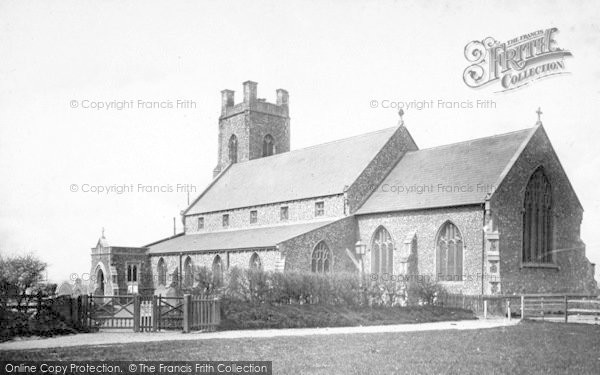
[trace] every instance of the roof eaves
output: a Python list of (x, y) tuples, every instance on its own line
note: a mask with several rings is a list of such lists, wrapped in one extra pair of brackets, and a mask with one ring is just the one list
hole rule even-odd
[(484, 205), (484, 201), (477, 201), (475, 202), (465, 202), (457, 204), (436, 205), (413, 208), (396, 209), (390, 210), (384, 208), (377, 210), (363, 211), (357, 210), (353, 215), (359, 216), (377, 214), (393, 213), (406, 212), (410, 212), (430, 210), (450, 208), (463, 207), (472, 207)]
[(154, 245), (170, 240), (181, 236), (185, 234), (185, 232), (181, 232), (172, 236), (161, 239), (151, 243), (143, 246), (145, 248), (147, 248)]
[(302, 233), (288, 238), (278, 243), (277, 246), (278, 246), (282, 243), (307, 234), (313, 232), (313, 231), (321, 229), (339, 222), (346, 219), (353, 217), (355, 215), (351, 215), (349, 216), (343, 217), (337, 220), (332, 221), (324, 222), (322, 226), (319, 226), (306, 231)]
[(259, 246), (255, 247), (236, 248), (230, 249), (215, 249), (193, 250), (180, 250), (168, 251), (154, 252), (150, 251), (149, 254), (152, 256), (167, 255), (180, 254), (178, 253), (187, 254), (213, 253), (223, 252), (224, 251), (230, 252), (243, 251), (253, 251), (258, 249), (275, 250), (277, 246)]
[(219, 173), (209, 184), (204, 190), (182, 213), (182, 215), (186, 215), (191, 208), (209, 191), (212, 187), (229, 169), (233, 164), (234, 163), (231, 163), (226, 166), (224, 170)]

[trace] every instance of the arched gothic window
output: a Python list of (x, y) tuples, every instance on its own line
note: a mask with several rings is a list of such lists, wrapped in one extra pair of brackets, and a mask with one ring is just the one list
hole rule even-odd
[(161, 257), (158, 262), (157, 268), (158, 284), (161, 285), (166, 285), (167, 273), (167, 267), (165, 262), (163, 258)]
[(216, 255), (213, 261), (212, 267), (213, 277), (213, 282), (215, 286), (219, 286), (222, 284), (223, 280), (223, 267), (221, 257), (218, 255)]
[(250, 269), (255, 270), (261, 270), (262, 268), (262, 266), (261, 261), (259, 256), (256, 252), (251, 256), (250, 260), (250, 264), (249, 265)]
[(104, 273), (101, 268), (98, 268), (96, 276), (96, 279), (97, 287), (94, 293), (95, 295), (99, 295), (103, 296), (105, 291), (104, 286), (105, 281), (104, 277)]
[(385, 273), (392, 274), (393, 272), (393, 255), (394, 245), (390, 233), (383, 227), (379, 227), (373, 237), (371, 248), (371, 269), (372, 273), (381, 274)]
[(269, 134), (268, 134), (264, 137), (263, 144), (263, 157), (273, 155), (274, 151), (274, 141), (273, 137)]
[(453, 223), (448, 221), (442, 225), (437, 237), (436, 246), (437, 276), (444, 281), (462, 281), (463, 245), (462, 236), (458, 228)]
[(192, 287), (193, 285), (193, 266), (191, 258), (188, 256), (185, 261), (184, 266), (184, 277), (183, 281), (185, 287)]
[(552, 244), (552, 197), (551, 186), (541, 166), (532, 175), (526, 187), (523, 212), (523, 257), (522, 259), (524, 263), (553, 263)]
[(232, 135), (229, 140), (228, 146), (228, 150), (229, 160), (232, 163), (236, 163), (238, 159), (238, 141), (236, 136)]
[(314, 249), (312, 254), (311, 271), (317, 273), (327, 273), (330, 271), (332, 258), (331, 252), (325, 242), (321, 240)]

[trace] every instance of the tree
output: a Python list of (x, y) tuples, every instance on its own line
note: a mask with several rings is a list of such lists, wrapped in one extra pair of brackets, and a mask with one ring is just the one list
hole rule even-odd
[(28, 303), (32, 294), (36, 292), (35, 288), (39, 288), (43, 278), (43, 274), (46, 269), (47, 264), (36, 258), (34, 255), (29, 254), (10, 257), (4, 257), (0, 256), (0, 291), (4, 305), (10, 299), (14, 299), (19, 307), (24, 303)]

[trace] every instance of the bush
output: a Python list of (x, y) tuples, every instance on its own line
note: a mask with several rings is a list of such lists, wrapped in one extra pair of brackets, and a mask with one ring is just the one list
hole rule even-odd
[(226, 275), (223, 286), (216, 287), (212, 281), (212, 273), (203, 267), (196, 277), (196, 287), (184, 291), (196, 295), (215, 295), (242, 302), (281, 304), (313, 304), (347, 306), (404, 306), (418, 304), (432, 305), (446, 293), (445, 289), (433, 279), (425, 277), (409, 281), (399, 278), (388, 281), (373, 281), (361, 280), (357, 273), (343, 272), (324, 274), (296, 271), (281, 273), (233, 267)]
[(10, 310), (0, 307), (0, 341), (5, 341), (18, 336), (42, 336), (47, 337), (57, 335), (76, 333), (76, 329), (72, 327), (63, 320), (59, 314), (49, 309), (44, 308), (32, 314), (23, 312)]
[(416, 302), (428, 305), (434, 305), (438, 299), (442, 299), (447, 292), (443, 286), (431, 278), (425, 277), (418, 281), (414, 281), (409, 284), (408, 289), (409, 300), (415, 299)]
[(385, 306), (336, 306), (321, 304), (296, 304), (278, 305), (244, 302), (222, 299), (223, 318), (219, 330), (248, 329), (289, 328), (324, 327), (357, 326), (395, 324), (461, 320), (476, 318), (469, 310), (432, 306), (391, 307)]

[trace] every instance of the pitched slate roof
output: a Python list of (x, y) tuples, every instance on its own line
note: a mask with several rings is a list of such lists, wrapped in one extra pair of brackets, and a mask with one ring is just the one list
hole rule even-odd
[(233, 164), (215, 180), (184, 213), (188, 214), (204, 213), (265, 204), (338, 194), (343, 193), (344, 187), (352, 184), (398, 128), (393, 127), (378, 131), (302, 149), (295, 150), (271, 156)]
[(381, 184), (355, 214), (361, 214), (420, 209), (475, 204), (484, 202), (487, 194), (493, 191), (502, 180), (527, 142), (539, 127), (437, 147), (407, 152)]
[(282, 225), (267, 227), (260, 227), (248, 229), (223, 231), (181, 235), (170, 238), (153, 244), (147, 245), (150, 254), (174, 253), (196, 251), (223, 250), (230, 250), (274, 247), (281, 242), (330, 224), (336, 220), (329, 220), (300, 224)]

